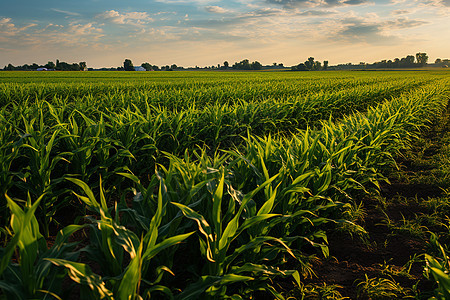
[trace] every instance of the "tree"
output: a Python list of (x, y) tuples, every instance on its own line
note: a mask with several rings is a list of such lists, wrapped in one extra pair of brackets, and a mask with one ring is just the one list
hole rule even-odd
[(50, 61), (45, 65), (45, 68), (50, 69), (55, 69), (56, 66), (54, 62)]
[(308, 70), (312, 70), (314, 66), (314, 57), (309, 57), (307, 61), (306, 60), (304, 64)]
[(246, 59), (242, 60), (242, 61), (238, 63), (237, 62), (231, 67), (234, 69), (246, 70), (250, 70), (251, 68), (251, 66), (248, 59)]
[(416, 53), (416, 59), (418, 64), (422, 66), (425, 66), (428, 60), (428, 57), (426, 53), (422, 53), (418, 52), (420, 53)]
[(291, 70), (296, 71), (308, 71), (308, 69), (304, 63), (301, 63), (295, 66), (291, 67)]
[(60, 70), (60, 62), (58, 58), (56, 61), (55, 69), (57, 70)]
[(228, 61), (225, 61), (223, 64), (224, 68), (227, 69), (229, 68), (229, 64)]
[(261, 70), (262, 68), (262, 64), (259, 62), (257, 61), (255, 61), (251, 63), (251, 69), (254, 70)]
[(321, 62), (317, 61), (315, 61), (313, 65), (313, 70), (320, 70), (322, 69)]
[(147, 62), (143, 63), (140, 65), (147, 71), (153, 70), (152, 69), (152, 65)]
[(400, 62), (400, 67), (408, 68), (409, 67), (414, 67), (414, 63), (415, 57), (413, 55), (409, 55), (401, 59)]
[(441, 64), (442, 62), (443, 61), (439, 58), (438, 57), (435, 61), (435, 64)]
[(87, 70), (87, 66), (86, 62), (80, 62), (79, 65), (79, 67), (81, 71), (85, 71)]
[(129, 59), (125, 59), (124, 63), (123, 64), (124, 70), (127, 71), (134, 71), (134, 67), (132, 61)]
[(174, 70), (178, 69), (178, 66), (176, 64), (172, 64), (170, 68), (170, 69)]
[(393, 63), (393, 67), (396, 68), (398, 68), (400, 64), (400, 59), (399, 58), (395, 58)]
[(79, 64), (75, 63), (74, 62), (71, 66), (70, 64), (69, 70), (74, 71), (79, 71), (81, 70)]
[(324, 61), (323, 64), (323, 70), (327, 70), (328, 66), (329, 61), (328, 63), (328, 61)]

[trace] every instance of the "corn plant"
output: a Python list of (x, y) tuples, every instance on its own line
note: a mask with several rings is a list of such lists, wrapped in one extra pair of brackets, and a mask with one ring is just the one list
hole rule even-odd
[(425, 259), (426, 265), (424, 270), (424, 274), (427, 279), (432, 280), (436, 282), (438, 286), (435, 290), (435, 299), (450, 299), (450, 277), (449, 273), (450, 267), (450, 261), (448, 255), (448, 251), (438, 242), (438, 238), (435, 234), (431, 234), (430, 242), (433, 247), (437, 250), (439, 256), (433, 256), (425, 253)]
[[(71, 234), (78, 230), (82, 229), (83, 225), (70, 225), (60, 230), (52, 247), (48, 248), (47, 244), (43, 236), (40, 232), (38, 222), (35, 216), (36, 210), (44, 197), (44, 194), (32, 203), (30, 194), (23, 209), (10, 198), (6, 194), (6, 197), (11, 214), (11, 227), (14, 234), (5, 249), (1, 249), (2, 253), (2, 258), (0, 264), (0, 288), (9, 299), (23, 299), (38, 298), (45, 299), (60, 298), (56, 295), (63, 295), (62, 290), (62, 284), (64, 272), (58, 270), (47, 260), (52, 259), (64, 259), (72, 261), (77, 259), (79, 252), (72, 252), (77, 243), (68, 243), (67, 241)], [(15, 254), (18, 255), (12, 260)]]
[(48, 237), (49, 229), (49, 225), (59, 206), (65, 204), (57, 202), (58, 197), (68, 191), (59, 185), (63, 180), (63, 174), (57, 172), (57, 168), (61, 163), (69, 163), (66, 157), (70, 156), (70, 153), (63, 153), (53, 154), (53, 149), (60, 138), (60, 134), (59, 130), (54, 130), (49, 139), (42, 112), (42, 110), (39, 119), (33, 118), (29, 122), (25, 119), (23, 120), (25, 128), (24, 133), (22, 136), (21, 153), (23, 159), (27, 159), (29, 163), (18, 175), (22, 180), (15, 185), (25, 193), (29, 192), (36, 198), (44, 194), (40, 210), (40, 217), (43, 221), (44, 225), (44, 235)]
[[(266, 213), (264, 209), (257, 215), (243, 220), (242, 215), (245, 209), (249, 209), (248, 204), (255, 194), (271, 183), (278, 176), (275, 175), (250, 193), (244, 196), (238, 207), (233, 204), (224, 203), (224, 188), (225, 182), (223, 170), (222, 175), (212, 196), (211, 202), (206, 204), (207, 209), (203, 215), (195, 211), (188, 206), (175, 202), (171, 203), (178, 207), (186, 217), (196, 222), (198, 226), (201, 255), (206, 259), (206, 264), (202, 271), (204, 275), (196, 282), (189, 286), (178, 296), (180, 299), (197, 297), (204, 293), (210, 296), (225, 296), (227, 292), (226, 285), (253, 280), (263, 282), (263, 277), (285, 276), (293, 274), (295, 271), (283, 271), (279, 269), (256, 263), (259, 259), (263, 262), (266, 252), (276, 249), (280, 252), (285, 251), (295, 257), (287, 245), (279, 238), (268, 236), (256, 236), (244, 243), (240, 240), (236, 245), (243, 245), (232, 250), (230, 248), (247, 230), (265, 221), (280, 216), (275, 214)], [(241, 261), (240, 257), (253, 252), (253, 263), (246, 263)], [(228, 215), (234, 216), (228, 222), (224, 217)], [(228, 207), (227, 211), (222, 212), (222, 206)], [(269, 243), (273, 248), (263, 249)], [(231, 203), (236, 199), (229, 199)]]
[[(60, 259), (48, 259), (54, 264), (67, 269), (72, 280), (82, 285), (81, 296), (85, 299), (141, 299), (140, 293), (141, 283), (145, 283), (145, 290), (142, 294), (149, 295), (155, 291), (160, 291), (170, 295), (172, 294), (169, 288), (157, 284), (160, 279), (150, 282), (141, 278), (147, 273), (150, 260), (160, 252), (181, 242), (193, 234), (187, 233), (170, 237), (158, 243), (158, 231), (167, 203), (164, 203), (163, 197), (164, 183), (160, 182), (158, 197), (158, 208), (151, 220), (146, 234), (140, 238), (133, 232), (123, 226), (119, 225), (119, 218), (117, 213), (114, 219), (110, 216), (102, 188), (100, 188), (100, 203), (96, 200), (92, 191), (86, 184), (77, 179), (69, 178), (69, 180), (81, 187), (87, 196), (77, 195), (90, 209), (101, 215), (99, 220), (93, 219), (91, 243), (84, 251), (103, 266), (104, 276), (94, 274), (87, 264)], [(126, 265), (125, 254), (129, 256), (129, 263)], [(164, 272), (164, 267), (159, 270)]]
[[(21, 77), (14, 83), (0, 83), (0, 103), (5, 104), (0, 112), (1, 138), (0, 155), (2, 190), (14, 196), (30, 195), (25, 206), (25, 216), (32, 206), (38, 219), (44, 219), (44, 236), (56, 210), (67, 203), (65, 192), (68, 187), (78, 196), (80, 208), (89, 208), (93, 215), (88, 217), (90, 238), (79, 260), (61, 256), (43, 259), (54, 272), (62, 277), (64, 272), (80, 286), (80, 297), (93, 299), (171, 297), (180, 299), (253, 297), (254, 291), (264, 289), (277, 298), (282, 298), (271, 281), (278, 276), (292, 276), (300, 283), (300, 275), (312, 275), (304, 245), (316, 247), (324, 256), (328, 255), (326, 230), (341, 224), (356, 226), (345, 220), (356, 196), (379, 189), (379, 183), (387, 179), (382, 175), (385, 168), (395, 166), (394, 155), (410, 145), (420, 131), (441, 113), (448, 101), (448, 79), (444, 76), (404, 73), (400, 75), (392, 73), (375, 77), (361, 74), (319, 73), (313, 75), (260, 73), (215, 75), (199, 72), (191, 77), (176, 73), (128, 77), (124, 74), (115, 74), (122, 80), (88, 77), (85, 82), (75, 76), (67, 79), (55, 78), (55, 82), (23, 84)], [(35, 276), (29, 281), (24, 293), (17, 284), (7, 293), (18, 293), (27, 297), (60, 296), (59, 284), (50, 285)], [(10, 280), (8, 273), (22, 263), (11, 251), (20, 237), (15, 233), (2, 253), (2, 280)], [(300, 263), (299, 272), (284, 269), (288, 256)], [(103, 268), (97, 275), (86, 256)], [(23, 274), (32, 274), (34, 269), (24, 262)], [(127, 178), (133, 182), (131, 189), (124, 189)], [(121, 198), (113, 208), (109, 201)], [(33, 240), (41, 241), (42, 237), (34, 233)], [(40, 255), (29, 257), (40, 263)], [(156, 165), (155, 175), (147, 175)], [(134, 191), (133, 199), (125, 192)], [(443, 260), (435, 259), (444, 269)], [(440, 267), (430, 259), (430, 266)]]
[(1, 226), (5, 225), (9, 214), (8, 213), (7, 202), (4, 196), (8, 190), (14, 185), (14, 178), (17, 174), (12, 168), (13, 163), (19, 156), (19, 149), (24, 139), (23, 135), (17, 142), (9, 135), (14, 131), (12, 129), (13, 125), (8, 122), (2, 115), (1, 117), (0, 126), (4, 129), (0, 133), (0, 183), (0, 207), (2, 219)]

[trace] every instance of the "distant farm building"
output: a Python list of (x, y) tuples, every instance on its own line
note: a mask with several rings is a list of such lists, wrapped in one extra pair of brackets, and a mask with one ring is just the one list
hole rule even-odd
[(42, 68), (37, 68), (37, 71), (48, 71), (48, 69), (46, 68), (40, 67)]
[(146, 71), (146, 69), (141, 66), (136, 66), (134, 67), (135, 71)]

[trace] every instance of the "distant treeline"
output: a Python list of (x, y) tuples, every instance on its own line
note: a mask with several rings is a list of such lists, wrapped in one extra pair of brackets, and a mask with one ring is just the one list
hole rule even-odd
[(96, 69), (88, 68), (86, 62), (74, 63), (70, 64), (56, 60), (56, 64), (50, 61), (44, 65), (39, 65), (35, 63), (31, 64), (27, 64), (20, 66), (14, 66), (10, 63), (2, 69), (6, 71), (22, 70), (26, 71), (39, 70), (77, 71), (83, 70), (116, 71), (162, 71), (185, 70), (227, 70), (231, 69), (238, 70), (250, 70), (273, 69), (281, 69), (285, 68), (283, 63), (274, 63), (270, 65), (263, 66), (259, 61), (250, 62), (247, 58), (239, 62), (235, 62), (231, 67), (228, 61), (224, 61), (222, 65), (220, 64), (209, 66), (200, 67), (198, 66), (186, 68), (175, 64), (159, 66), (151, 64), (147, 62), (142, 63), (140, 66), (134, 66), (130, 59), (125, 59), (122, 66), (116, 67), (105, 67)]
[[(345, 64), (339, 64), (335, 66), (329, 66), (328, 61), (316, 61), (314, 57), (310, 57), (302, 63), (290, 67), (292, 71), (308, 71), (331, 70), (349, 70), (354, 69), (358, 70), (371, 69), (385, 69), (408, 68), (414, 68), (427, 66), (428, 57), (426, 53), (418, 52), (415, 56), (409, 55), (400, 59), (396, 58), (393, 60), (384, 60), (370, 64), (363, 62), (356, 64), (349, 63)], [(274, 69), (288, 69), (281, 63), (275, 63), (263, 66), (259, 61), (250, 62), (247, 58), (230, 66), (228, 61), (216, 65), (201, 67), (196, 66), (187, 68), (182, 67), (175, 64), (162, 66), (153, 65), (147, 62), (142, 63), (140, 66), (135, 67), (130, 59), (125, 59), (122, 66), (96, 69), (102, 71), (162, 71), (185, 70), (227, 70), (231, 69), (238, 70), (251, 70)], [(44, 65), (39, 65), (35, 63), (29, 65), (15, 66), (9, 64), (2, 69), (4, 70), (47, 70), (70, 71), (78, 71), (95, 70), (92, 68), (87, 68), (86, 62), (72, 63), (72, 64), (56, 60), (56, 63), (50, 61)], [(450, 60), (437, 58), (431, 66), (438, 67), (450, 67)]]
[[(264, 66), (258, 61), (251, 62), (247, 59), (242, 60), (242, 61), (234, 63), (231, 68), (238, 70), (261, 70)], [(141, 67), (148, 71), (170, 70), (168, 71), (177, 70), (182, 70), (186, 68), (180, 67), (175, 64), (163, 66), (160, 68), (147, 62), (141, 64)], [(213, 65), (214, 66), (208, 66), (201, 68), (197, 66), (194, 68), (187, 68), (190, 69), (217, 69), (224, 70), (230, 68), (229, 62), (225, 61), (222, 65), (218, 64), (217, 66)], [(135, 69), (130, 59), (126, 59), (123, 64), (123, 68), (120, 67), (116, 70), (122, 70), (131, 71), (135, 70)], [(283, 64), (275, 63), (269, 67), (283, 67)]]
[(328, 61), (324, 61), (323, 63), (323, 67), (320, 61), (315, 61), (314, 57), (309, 57), (305, 62), (291, 67), (291, 70), (296, 71), (310, 71), (327, 70), (328, 68)]
[(340, 64), (332, 68), (336, 70), (355, 69), (362, 69), (360, 70), (369, 69), (386, 69), (409, 68), (415, 68), (427, 66), (442, 67), (450, 67), (450, 59), (443, 59), (437, 58), (433, 65), (427, 64), (428, 60), (428, 54), (420, 52), (415, 55), (409, 55), (400, 59), (396, 58), (392, 60), (383, 60), (370, 64), (369, 63), (361, 62), (358, 64), (353, 64), (349, 63), (347, 64)]
[(83, 71), (87, 70), (87, 66), (86, 62), (75, 63), (69, 64), (71, 63), (61, 62), (57, 59), (55, 63), (51, 61), (44, 65), (39, 65), (35, 63), (30, 64), (25, 64), (21, 66), (14, 66), (11, 64), (9, 64), (2, 69), (5, 70), (11, 70), (9, 71), (18, 70), (32, 70), (45, 69), (49, 70), (68, 71)]

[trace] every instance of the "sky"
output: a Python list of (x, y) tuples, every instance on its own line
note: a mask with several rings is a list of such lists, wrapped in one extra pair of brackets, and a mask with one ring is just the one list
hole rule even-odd
[(190, 0), (81, 0), (75, 1), (63, 0), (17, 1), (0, 1), (0, 67), (9, 64), (18, 65), (35, 63), (42, 64), (58, 59), (69, 63), (85, 61), (89, 67), (119, 67), (127, 57), (137, 66), (146, 61), (153, 65), (204, 66), (216, 65), (228, 61), (232, 64), (243, 59), (256, 60), (263, 64), (282, 63), (286, 66), (296, 65), (311, 56), (320, 61), (328, 60), (330, 64), (372, 62), (426, 52), (431, 63), (437, 58), (450, 58), (450, 0), (239, 0)]

